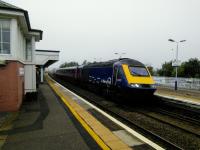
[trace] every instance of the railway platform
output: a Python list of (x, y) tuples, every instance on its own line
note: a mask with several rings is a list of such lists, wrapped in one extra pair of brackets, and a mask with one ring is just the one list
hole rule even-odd
[(22, 106), (21, 110), (18, 112), (9, 113), (1, 117), (2, 122), (0, 132), (0, 149), (8, 150), (11, 149), (19, 150), (26, 149), (85, 149), (83, 150), (92, 149), (100, 149), (99, 145), (92, 139), (74, 118), (71, 113), (60, 104), (58, 99), (53, 92), (45, 82), (40, 87), (38, 94), (38, 99), (33, 101), (25, 101)]
[(197, 105), (200, 105), (200, 91), (196, 90), (192, 90), (180, 89), (176, 91), (174, 89), (167, 87), (158, 86), (157, 88), (157, 92), (156, 90), (155, 95), (169, 99), (171, 99), (176, 100), (181, 102), (186, 103)]
[(47, 81), (40, 85), (37, 100), (28, 101), (24, 101), (20, 111), (4, 114), (0, 118), (0, 149), (6, 150), (13, 149), (61, 149), (134, 149), (153, 149), (152, 144), (156, 148), (162, 148), (154, 143), (149, 142), (148, 144), (138, 138), (131, 135), (126, 131), (106, 118), (103, 117), (104, 123), (98, 120), (103, 118), (96, 114), (96, 116), (92, 114), (93, 110), (87, 104), (78, 101), (79, 98), (68, 91), (68, 92), (59, 86), (47, 77)]

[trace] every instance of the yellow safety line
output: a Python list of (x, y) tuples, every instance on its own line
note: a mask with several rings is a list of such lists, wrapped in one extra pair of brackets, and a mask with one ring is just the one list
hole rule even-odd
[(49, 78), (47, 78), (47, 80), (49, 84), (51, 87), (55, 92), (61, 99), (64, 103), (69, 109), (75, 117), (81, 124), (85, 129), (98, 144), (102, 149), (106, 150), (110, 150), (110, 149), (97, 134), (91, 129), (88, 125), (79, 115), (70, 105), (68, 101), (67, 103), (67, 101), (58, 90)]
[[(13, 125), (14, 124), (12, 124), (14, 120), (18, 117), (19, 113), (18, 112), (14, 112), (10, 114), (9, 115), (8, 119), (6, 119), (2, 125), (1, 124), (0, 131), (6, 131), (12, 129)], [(5, 143), (7, 139), (8, 135), (0, 135), (0, 149), (2, 149), (2, 148)]]
[(14, 112), (10, 114), (9, 115), (9, 116), (3, 123), (0, 128), (0, 131), (4, 131), (9, 130), (11, 129), (13, 124), (11, 123), (18, 117), (19, 113), (18, 112)]

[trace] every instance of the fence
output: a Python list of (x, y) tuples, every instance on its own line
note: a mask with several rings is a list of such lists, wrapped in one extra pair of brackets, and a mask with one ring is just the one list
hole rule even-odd
[[(192, 78), (178, 78), (178, 87), (181, 88), (195, 90), (200, 90), (200, 79)], [(175, 78), (173, 77), (159, 77), (155, 76), (153, 77), (157, 85), (159, 85), (169, 87), (174, 87), (175, 82)]]

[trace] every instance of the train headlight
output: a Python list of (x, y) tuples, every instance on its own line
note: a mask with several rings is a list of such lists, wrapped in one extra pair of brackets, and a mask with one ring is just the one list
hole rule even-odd
[(152, 83), (151, 88), (156, 88), (156, 86), (157, 85), (153, 84)]
[(138, 88), (142, 86), (139, 84), (131, 84), (130, 83), (131, 87)]

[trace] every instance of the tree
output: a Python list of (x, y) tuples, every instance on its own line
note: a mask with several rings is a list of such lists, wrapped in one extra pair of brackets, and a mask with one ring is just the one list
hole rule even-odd
[[(187, 61), (182, 63), (181, 66), (178, 67), (178, 77), (196, 78), (200, 78), (200, 60), (199, 60), (196, 58), (192, 58)], [(166, 63), (162, 64), (162, 68), (157, 70), (157, 74), (160, 76), (165, 76), (174, 77), (175, 75), (175, 70), (172, 65), (172, 64), (171, 60), (170, 62), (164, 62)]]
[(87, 60), (84, 60), (82, 64), (82, 65), (86, 65), (87, 64)]
[(181, 67), (182, 65), (183, 67), (183, 76), (186, 77), (200, 78), (200, 60), (199, 60), (196, 58), (192, 58), (190, 59), (189, 60), (189, 61), (182, 63)]
[(168, 62), (164, 62), (166, 63), (162, 64), (162, 68), (157, 70), (158, 75), (161, 76), (168, 76), (169, 77), (173, 76), (173, 72), (174, 68), (172, 66), (172, 61)]
[(153, 74), (154, 76), (154, 68), (150, 65), (148, 65), (147, 68), (152, 76)]
[(79, 65), (78, 62), (72, 61), (70, 62), (66, 62), (60, 65), (60, 68), (70, 67), (74, 66), (78, 66)]

